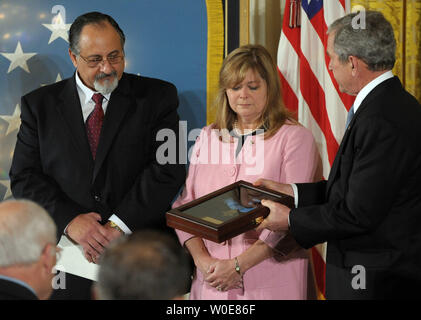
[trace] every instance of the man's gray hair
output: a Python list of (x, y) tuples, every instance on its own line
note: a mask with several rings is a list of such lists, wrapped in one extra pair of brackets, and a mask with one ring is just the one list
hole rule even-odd
[[(375, 11), (366, 11), (362, 13), (351, 13), (335, 21), (328, 29), (328, 33), (334, 33), (334, 51), (339, 57), (340, 61), (346, 62), (349, 56), (354, 56), (364, 61), (368, 66), (369, 70), (374, 71), (392, 70), (396, 60), (396, 42), (392, 26), (385, 18), (382, 13)], [(365, 20), (363, 26), (357, 25), (355, 20), (360, 16)]]
[(28, 200), (10, 200), (0, 203), (0, 267), (5, 267), (15, 265), (30, 264), (37, 261), (40, 257), (45, 245), (49, 243), (57, 244), (56, 231), (56, 225), (46, 210), (37, 204)]
[(96, 285), (98, 298), (102, 300), (168, 300), (185, 294), (189, 290), (190, 284), (191, 268), (188, 256), (185, 250), (177, 240), (167, 234), (149, 230), (142, 230), (116, 240), (109, 246), (101, 257), (98, 278)]

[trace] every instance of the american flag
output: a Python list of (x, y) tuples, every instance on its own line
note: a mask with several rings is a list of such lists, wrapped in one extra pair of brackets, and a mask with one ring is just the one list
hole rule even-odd
[[(52, 10), (54, 4), (42, 8), (36, 7), (40, 5), (38, 0), (30, 4), (26, 2), (5, 0), (0, 3), (0, 118), (0, 200), (4, 200), (12, 197), (8, 173), (13, 155), (17, 134), (20, 124), (20, 97), (24, 94), (41, 86), (55, 82), (71, 75), (73, 71), (73, 67), (66, 57), (66, 51), (68, 47), (68, 32), (70, 24), (65, 23), (63, 6), (56, 6), (54, 14)], [(56, 53), (63, 52), (62, 56)]]
[[(331, 71), (328, 70), (329, 59), (326, 53), (327, 39), (327, 29), (330, 24), (350, 11), (350, 0), (286, 0), (282, 30), (277, 57), (279, 72), (283, 88), (284, 99), (288, 108), (296, 113), (298, 121), (306, 127), (311, 130), (318, 146), (323, 165), (323, 177), (327, 178), (336, 153), (344, 132), (347, 113), (352, 105), (354, 98), (348, 95), (341, 93)], [(325, 245), (318, 245), (312, 249), (312, 253), (319, 299), (324, 297), (325, 281)]]

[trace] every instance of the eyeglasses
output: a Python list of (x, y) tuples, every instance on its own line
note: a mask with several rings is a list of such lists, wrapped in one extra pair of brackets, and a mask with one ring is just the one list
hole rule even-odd
[(106, 59), (104, 59), (100, 56), (90, 57), (92, 58), (86, 58), (79, 54), (80, 57), (87, 63), (88, 67), (94, 68), (95, 67), (102, 63), (106, 60), (107, 61), (111, 64), (117, 64), (123, 61), (124, 57), (124, 55), (111, 55), (104, 58)]

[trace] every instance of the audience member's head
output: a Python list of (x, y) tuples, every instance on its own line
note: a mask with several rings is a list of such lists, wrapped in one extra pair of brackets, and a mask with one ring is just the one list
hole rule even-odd
[(14, 200), (0, 203), (0, 274), (7, 279), (15, 279), (23, 282), (32, 288), (38, 298), (43, 299), (47, 299), (50, 295), (52, 291), (52, 280), (54, 275), (52, 270), (56, 262), (56, 251), (58, 250), (56, 246), (56, 226), (49, 214), (41, 207), (32, 201), (24, 200)]
[(139, 300), (164, 300), (181, 298), (188, 290), (190, 282), (191, 268), (189, 259), (183, 247), (171, 236), (153, 231), (138, 231), (126, 237), (116, 240), (105, 252), (101, 258), (97, 284), (95, 286), (94, 293), (97, 299), (116, 300), (126, 299)]

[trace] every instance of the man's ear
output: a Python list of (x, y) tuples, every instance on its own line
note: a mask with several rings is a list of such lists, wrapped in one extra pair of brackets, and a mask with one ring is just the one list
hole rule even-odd
[(76, 55), (72, 52), (70, 48), (68, 50), (70, 58), (75, 68), (77, 68), (77, 62)]
[(351, 69), (352, 74), (353, 76), (357, 75), (360, 70), (358, 69), (361, 67), (360, 64), (360, 59), (354, 56), (349, 56), (349, 61)]
[(47, 244), (46, 244), (43, 250), (40, 258), (41, 266), (43, 271), (46, 275), (50, 275), (52, 272), (52, 270), (56, 263), (56, 247), (53, 243), (49, 243)]

